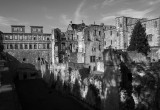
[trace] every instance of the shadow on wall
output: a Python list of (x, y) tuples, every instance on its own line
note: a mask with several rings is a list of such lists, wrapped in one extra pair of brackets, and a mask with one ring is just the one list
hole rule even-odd
[(41, 71), (36, 70), (35, 66), (32, 64), (24, 62), (27, 60), (25, 59), (24, 58), (22, 63), (20, 62), (14, 57), (8, 53), (3, 51), (3, 46), (1, 43), (0, 47), (2, 47), (1, 49), (2, 51), (0, 53), (0, 64), (3, 60), (4, 63), (4, 61), (6, 62), (4, 66), (9, 68), (7, 69), (9, 70), (1, 71), (1, 75), (0, 82), (4, 83), (2, 84), (12, 83), (16, 80), (21, 80), (30, 79), (41, 78), (42, 74), (41, 76)]

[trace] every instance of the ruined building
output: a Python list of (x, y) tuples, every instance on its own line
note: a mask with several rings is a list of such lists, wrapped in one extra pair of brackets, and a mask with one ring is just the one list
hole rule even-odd
[(51, 63), (51, 34), (45, 33), (43, 33), (43, 27), (41, 26), (30, 26), (31, 32), (29, 33), (25, 33), (25, 26), (19, 25), (12, 25), (11, 28), (11, 33), (3, 33), (1, 34), (3, 39), (4, 51), (5, 52), (7, 52), (14, 57), (20, 62), (24, 62), (32, 64), (36, 66), (37, 68), (38, 64), (38, 60), (39, 62), (40, 60), (44, 63)]
[(145, 18), (140, 19), (138, 18), (134, 18), (122, 16), (123, 17), (117, 17), (116, 19), (116, 23), (117, 31), (119, 34), (118, 38), (118, 42), (117, 42), (119, 46), (118, 45), (118, 49), (127, 49), (127, 48), (129, 45), (130, 40), (132, 32), (133, 29), (137, 21), (140, 20), (142, 24), (146, 29), (146, 33), (148, 38), (149, 44), (151, 47), (155, 47), (160, 46), (160, 38), (159, 40), (160, 34), (160, 18), (151, 19), (149, 20)]
[(102, 61), (103, 61), (103, 55), (102, 53), (104, 49), (104, 38), (105, 34), (104, 33), (104, 25), (100, 25), (92, 24), (90, 25), (86, 28), (84, 30), (85, 35), (84, 35), (85, 51), (85, 60), (84, 60), (85, 62), (83, 63), (90, 65), (92, 71), (93, 69), (93, 71), (97, 70), (97, 62)]
[(113, 48), (117, 49), (118, 45), (119, 46), (118, 42), (119, 34), (116, 29), (116, 26), (109, 25), (105, 25), (104, 28), (104, 35), (105, 33), (104, 37), (105, 35), (104, 42), (104, 49), (108, 48), (110, 46)]
[(74, 63), (84, 63), (84, 55), (85, 51), (84, 38), (84, 30), (87, 26), (84, 23), (80, 24), (73, 24), (72, 21), (69, 25), (65, 34), (66, 39), (67, 55), (69, 57), (68, 61)]

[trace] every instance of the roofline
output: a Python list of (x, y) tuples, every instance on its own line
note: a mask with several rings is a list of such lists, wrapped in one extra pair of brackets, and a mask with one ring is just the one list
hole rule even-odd
[(50, 33), (1, 33), (4, 34), (42, 34), (40, 35), (44, 34), (48, 34), (53, 35)]
[(29, 26), (32, 27), (36, 27), (43, 28), (43, 26)]
[[(156, 18), (143, 21), (140, 22), (142, 23), (154, 20), (159, 19), (160, 19), (160, 17), (158, 17)], [(136, 25), (134, 24), (136, 23), (128, 25), (126, 26), (129, 26)]]
[(11, 25), (11, 27), (25, 27), (25, 25)]

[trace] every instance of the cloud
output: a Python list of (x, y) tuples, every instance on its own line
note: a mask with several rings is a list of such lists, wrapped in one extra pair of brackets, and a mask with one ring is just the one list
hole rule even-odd
[(151, 8), (144, 10), (140, 11), (132, 9), (128, 9), (122, 10), (118, 12), (117, 13), (118, 16), (126, 16), (130, 17), (141, 18), (146, 17), (146, 15), (152, 11), (153, 11), (153, 8)]
[(82, 9), (84, 5), (86, 0), (83, 0), (78, 6), (75, 12), (74, 17), (74, 22), (77, 23), (82, 21), (80, 20), (87, 18), (87, 16), (83, 15), (82, 14), (81, 9)]
[(0, 26), (9, 26), (13, 24), (22, 23), (17, 19), (12, 17), (8, 17), (0, 16)]
[(106, 0), (102, 2), (102, 6), (109, 5), (117, 0)]
[(138, 18), (144, 18), (146, 17), (149, 18), (153, 17), (148, 15), (152, 10), (153, 12), (153, 8), (150, 8), (145, 10), (140, 11), (132, 9), (127, 9), (123, 10), (113, 13), (112, 13), (105, 15), (100, 15), (103, 17), (98, 21), (108, 24), (114, 24), (115, 22), (115, 18), (118, 16), (124, 16)]
[(149, 5), (154, 5), (158, 3), (160, 3), (160, 0), (151, 0), (150, 2), (149, 0)]
[(66, 16), (68, 15), (62, 14), (61, 17), (61, 23), (65, 25), (68, 25), (70, 23), (71, 19)]
[(55, 18), (53, 16), (45, 15), (45, 18), (49, 20), (53, 20)]
[(103, 15), (103, 16), (99, 21), (99, 22), (104, 23), (109, 25), (113, 25), (115, 22), (115, 20), (116, 16), (111, 16), (113, 15), (109, 16), (110, 15), (107, 16)]

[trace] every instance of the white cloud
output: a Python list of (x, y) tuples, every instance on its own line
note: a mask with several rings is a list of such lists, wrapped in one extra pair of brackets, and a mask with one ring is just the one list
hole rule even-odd
[(110, 25), (114, 25), (116, 16), (109, 16), (105, 15), (107, 16), (104, 15), (103, 16), (99, 21), (102, 23), (104, 23)]
[(0, 26), (2, 27), (6, 26), (4, 27), (7, 27), (11, 25), (28, 25), (30, 23), (26, 22), (23, 22), (15, 18), (9, 17), (8, 18), (3, 16), (0, 16)]
[(68, 18), (67, 15), (63, 14), (61, 16), (61, 23), (65, 25), (68, 25), (70, 23), (71, 19)]
[(104, 0), (106, 1), (102, 2), (102, 6), (109, 5), (115, 1), (117, 0)]
[(150, 2), (149, 0), (149, 5), (154, 5), (158, 3), (160, 3), (160, 0), (151, 0)]
[(140, 11), (132, 9), (128, 9), (122, 10), (118, 12), (117, 13), (118, 16), (125, 16), (137, 18), (141, 18), (146, 17), (146, 15), (152, 11), (153, 11), (153, 8), (149, 8), (151, 9), (148, 9)]
[(45, 18), (49, 20), (53, 20), (55, 18), (52, 16), (46, 15)]
[(0, 26), (9, 26), (10, 24), (10, 20), (8, 18), (1, 16), (0, 17)]
[(74, 16), (74, 22), (77, 23), (81, 22), (82, 20), (87, 18), (87, 16), (83, 15), (81, 11), (81, 9), (82, 9), (84, 5), (86, 0), (83, 0), (79, 5), (76, 10)]
[(115, 18), (118, 16), (124, 16), (138, 18), (143, 18), (148, 17), (146, 18), (150, 18), (153, 16), (149, 16), (148, 13), (149, 13), (154, 10), (152, 9), (154, 8), (149, 8), (151, 9), (148, 9), (140, 11), (132, 9), (127, 9), (123, 10), (113, 13), (108, 14), (106, 15), (102, 15), (102, 17), (99, 21), (104, 23), (107, 24), (114, 24), (115, 22)]

